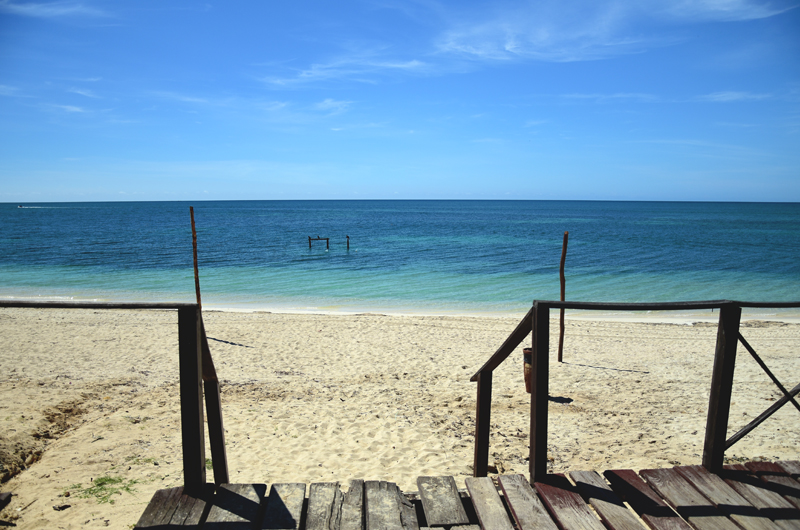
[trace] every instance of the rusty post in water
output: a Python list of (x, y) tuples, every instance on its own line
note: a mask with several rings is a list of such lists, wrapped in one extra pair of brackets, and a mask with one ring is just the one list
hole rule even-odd
[[(568, 240), (568, 231), (564, 232), (562, 251), (560, 266), (560, 284), (561, 288), (560, 293), (560, 297), (561, 301), (565, 301), (565, 273), (564, 271)], [(558, 362), (563, 362), (563, 345), (565, 329), (565, 312), (564, 308), (560, 308), (560, 330), (558, 354)]]
[(199, 279), (198, 264), (197, 241), (197, 237), (194, 217), (193, 212), (193, 207), (190, 206), (190, 210), (192, 234), (193, 253), (194, 267), (194, 273), (196, 293), (196, 297), (198, 306), (201, 307), (201, 299)]

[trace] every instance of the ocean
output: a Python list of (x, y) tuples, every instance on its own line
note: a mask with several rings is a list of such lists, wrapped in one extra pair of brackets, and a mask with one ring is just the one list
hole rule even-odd
[[(558, 300), (560, 295), (559, 269), (564, 231), (570, 232), (565, 270), (567, 300), (589, 301), (646, 302), (728, 299), (752, 301), (800, 301), (800, 203), (739, 203), (560, 201), (247, 201), (0, 204), (0, 297), (18, 299), (145, 301), (191, 301), (195, 299), (189, 206), (193, 206), (197, 225), (200, 280), (204, 309), (500, 315), (524, 315), (534, 299)], [(324, 240), (309, 242), (308, 237), (329, 238), (329, 249)]]

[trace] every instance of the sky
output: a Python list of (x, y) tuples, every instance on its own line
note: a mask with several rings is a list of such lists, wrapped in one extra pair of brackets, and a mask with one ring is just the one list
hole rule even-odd
[(298, 199), (528, 199), (736, 201), (800, 201), (800, 0), (606, 0), (468, 1), (407, 0), (168, 2), (143, 0), (35, 2), (0, 0), (0, 202)]

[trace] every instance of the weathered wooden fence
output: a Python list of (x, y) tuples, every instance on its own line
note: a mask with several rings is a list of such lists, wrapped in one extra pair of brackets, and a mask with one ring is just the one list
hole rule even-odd
[[(800, 391), (800, 384), (788, 390), (779, 382), (740, 333), (739, 328), (742, 308), (800, 308), (800, 302), (748, 302), (721, 300), (715, 301), (652, 303), (602, 303), (535, 300), (531, 309), (500, 347), (470, 380), (477, 383), (475, 448), (473, 470), (476, 477), (487, 476), (488, 466), (492, 388), (492, 372), (532, 333), (533, 337), (531, 410), (530, 421), (530, 483), (542, 480), (547, 471), (547, 445), (549, 378), (549, 337), (550, 309), (566, 309), (616, 311), (667, 311), (719, 309), (720, 313), (708, 411), (702, 465), (713, 473), (722, 470), (725, 451), (789, 401), (800, 411), (800, 405), (794, 398)], [(729, 439), (726, 440), (737, 346), (740, 341), (785, 395)]]
[(222, 418), (219, 385), (211, 356), (199, 306), (195, 303), (137, 303), (97, 302), (51, 302), (0, 300), (0, 308), (77, 309), (140, 309), (177, 310), (178, 316), (180, 399), (184, 481), (184, 491), (188, 494), (199, 494), (206, 484), (206, 463), (204, 431), (203, 398), (205, 394), (211, 455), (215, 484), (229, 483)]

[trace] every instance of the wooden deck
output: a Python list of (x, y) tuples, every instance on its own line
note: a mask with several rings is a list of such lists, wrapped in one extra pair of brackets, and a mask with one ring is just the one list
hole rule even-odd
[(592, 471), (571, 472), (566, 475), (547, 475), (544, 481), (532, 485), (521, 475), (503, 475), (496, 478), (466, 478), (466, 490), (459, 490), (453, 477), (418, 477), (418, 492), (404, 494), (393, 482), (352, 480), (347, 492), (342, 492), (338, 483), (285, 484), (226, 484), (216, 488), (211, 483), (197, 497), (184, 495), (181, 487), (157, 491), (135, 528), (258, 529), (337, 530), (361, 529), (374, 530), (404, 530), (440, 527), (462, 530), (784, 530), (800, 530), (800, 460), (774, 463), (757, 462), (728, 466), (717, 476), (701, 466), (683, 466), (667, 469), (605, 471), (604, 476)]

